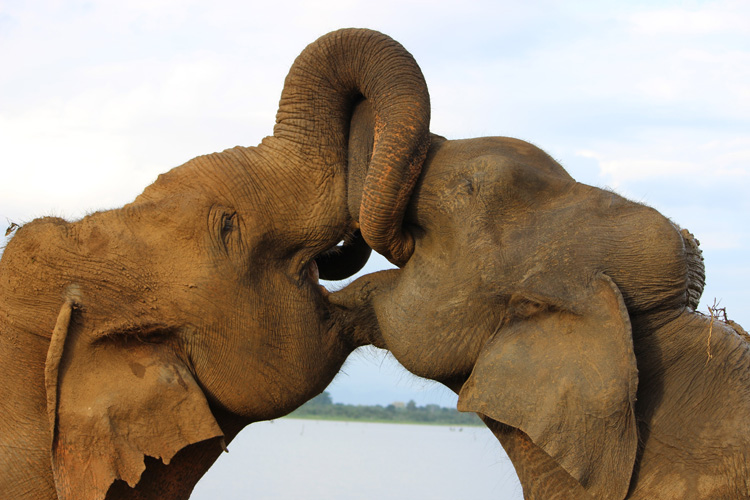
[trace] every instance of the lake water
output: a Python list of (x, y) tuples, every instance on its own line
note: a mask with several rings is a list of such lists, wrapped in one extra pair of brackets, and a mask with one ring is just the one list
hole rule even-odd
[(282, 499), (307, 500), (399, 500), (488, 498), (502, 500), (523, 500), (522, 491), (512, 466), (495, 437), (485, 427), (456, 427), (281, 419), (271, 422), (261, 422), (250, 425), (229, 446), (229, 453), (223, 454), (196, 487), (190, 500)]

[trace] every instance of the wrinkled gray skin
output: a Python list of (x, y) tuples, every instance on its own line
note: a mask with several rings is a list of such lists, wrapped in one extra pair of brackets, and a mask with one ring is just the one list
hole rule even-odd
[(479, 413), (504, 446), (515, 466), (527, 499), (748, 499), (750, 490), (750, 342), (740, 326), (695, 313), (704, 282), (702, 258), (695, 239), (656, 211), (607, 191), (575, 182), (556, 161), (531, 144), (506, 137), (448, 141), (435, 137), (405, 219), (415, 239), (415, 253), (403, 268), (366, 275), (333, 296), (333, 300), (359, 315), (358, 340), (389, 349), (400, 363), (414, 374), (444, 383), (459, 394), (458, 409)]
[[(319, 283), (315, 260), (358, 227), (347, 208), (348, 132), (353, 107), (363, 99), (378, 110), (378, 143), (362, 190), (372, 200), (357, 208), (363, 238), (398, 262), (407, 259), (414, 240), (402, 234), (400, 220), (428, 145), (429, 99), (421, 72), (412, 57), (390, 37), (368, 30), (341, 30), (320, 38), (299, 55), (285, 81), (273, 134), (256, 147), (238, 147), (194, 159), (162, 175), (132, 202), (119, 209), (94, 213), (72, 223), (55, 217), (36, 220), (20, 228), (5, 248), (0, 267), (0, 499), (26, 500), (183, 499), (238, 431), (251, 422), (283, 416), (325, 389), (355, 345), (346, 333), (340, 309), (331, 304)], [(325, 259), (328, 272), (335, 268), (337, 259), (361, 261), (363, 252), (341, 250), (339, 258)]]

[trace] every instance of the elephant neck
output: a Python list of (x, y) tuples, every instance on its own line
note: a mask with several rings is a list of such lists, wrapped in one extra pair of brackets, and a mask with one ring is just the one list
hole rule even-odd
[[(687, 310), (671, 322), (644, 334), (649, 323), (633, 318), (634, 337), (638, 334), (634, 345), (639, 371), (639, 385), (636, 410), (642, 446), (639, 453), (638, 482), (648, 492), (647, 485), (655, 485), (671, 474), (681, 477), (699, 476), (708, 484), (729, 488), (743, 477), (742, 473), (728, 475), (727, 470), (737, 472), (737, 464), (750, 464), (750, 337), (728, 323)], [(696, 498), (719, 498), (723, 494), (713, 494)], [(670, 456), (668, 464), (663, 461)], [(641, 499), (649, 496), (634, 496)]]

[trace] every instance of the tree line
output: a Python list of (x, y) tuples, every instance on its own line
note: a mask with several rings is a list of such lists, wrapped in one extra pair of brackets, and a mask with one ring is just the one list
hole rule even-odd
[(475, 413), (462, 413), (453, 408), (442, 407), (434, 404), (419, 406), (412, 400), (407, 403), (394, 403), (386, 406), (378, 405), (350, 405), (339, 403), (334, 403), (328, 391), (325, 391), (309, 401), (288, 416), (292, 418), (305, 418), (327, 420), (342, 420), (395, 423), (409, 423), (466, 426), (484, 425)]

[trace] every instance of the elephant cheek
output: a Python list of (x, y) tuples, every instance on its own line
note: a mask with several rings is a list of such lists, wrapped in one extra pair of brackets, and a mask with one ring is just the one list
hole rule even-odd
[[(405, 272), (399, 285), (390, 293), (378, 295), (372, 303), (385, 346), (407, 370), (421, 377), (444, 382), (468, 377), (484, 344), (496, 327), (504, 311), (495, 304), (496, 298), (485, 298), (476, 293), (476, 299), (459, 296), (453, 288), (441, 283), (434, 283), (430, 286), (422, 286), (418, 278), (414, 278)], [(471, 325), (467, 324), (464, 311), (453, 306), (456, 302), (473, 304)]]
[(191, 353), (198, 376), (213, 400), (225, 409), (249, 422), (277, 418), (283, 416), (323, 390), (335, 375), (349, 352), (340, 338), (339, 331), (330, 320), (324, 321), (326, 315), (313, 305), (317, 302), (308, 299), (306, 308), (278, 307), (266, 312), (258, 307), (253, 314), (235, 318), (230, 324), (207, 330), (193, 344)]

